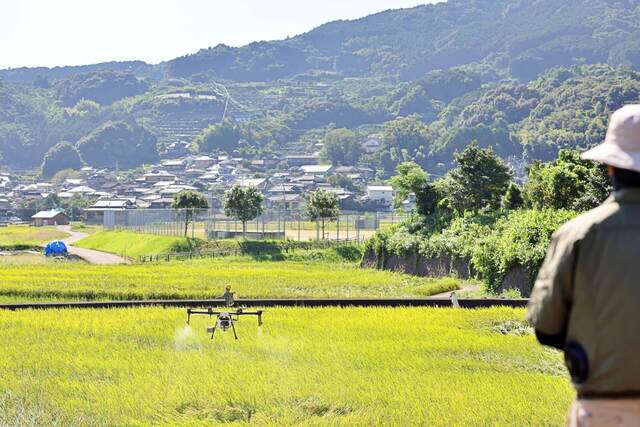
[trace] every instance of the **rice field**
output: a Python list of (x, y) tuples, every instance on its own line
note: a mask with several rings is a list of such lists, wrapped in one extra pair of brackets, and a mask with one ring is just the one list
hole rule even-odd
[(425, 296), (457, 289), (462, 282), (454, 278), (429, 279), (416, 277), (393, 272), (361, 269), (357, 265), (349, 263), (302, 262), (286, 261), (257, 261), (246, 258), (223, 258), (151, 264), (101, 266), (78, 263), (46, 263), (29, 265), (9, 264), (1, 266), (0, 285), (0, 298), (15, 300), (115, 300), (212, 298), (222, 294), (225, 286), (230, 285), (239, 297), (249, 298), (328, 297), (406, 297)]
[(0, 248), (5, 248), (9, 249), (19, 247), (31, 247), (46, 243), (52, 240), (64, 239), (69, 236), (67, 233), (56, 230), (55, 227), (49, 226), (40, 227), (22, 226), (8, 226), (6, 227), (0, 227)]
[(559, 353), (539, 346), (522, 321), (524, 310), (503, 308), (476, 310), (417, 308), (395, 309), (350, 308), (326, 308), (318, 309), (284, 308), (267, 310), (263, 327), (259, 330), (254, 319), (242, 319), (238, 324), (239, 341), (234, 341), (230, 332), (218, 335), (212, 342), (205, 334), (206, 319), (194, 319), (191, 327), (185, 327), (185, 311), (177, 309), (75, 310), (0, 312), (0, 340), (4, 343), (0, 358), (0, 425), (206, 425), (227, 423), (234, 425), (437, 425), (562, 425), (572, 394)]

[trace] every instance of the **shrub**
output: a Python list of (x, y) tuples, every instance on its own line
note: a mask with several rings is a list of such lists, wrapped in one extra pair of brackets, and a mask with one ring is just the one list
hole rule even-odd
[(472, 253), (472, 263), (481, 279), (486, 280), (489, 292), (496, 292), (506, 274), (515, 266), (523, 266), (527, 273), (531, 284), (532, 283), (544, 259), (553, 232), (562, 224), (575, 216), (575, 212), (563, 210), (522, 210), (514, 211), (507, 216), (499, 220), (489, 229), (490, 233), (475, 243)]

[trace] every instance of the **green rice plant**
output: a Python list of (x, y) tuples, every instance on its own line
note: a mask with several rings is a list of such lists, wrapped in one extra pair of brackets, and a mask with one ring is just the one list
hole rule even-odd
[(530, 334), (502, 333), (494, 325), (520, 322), (525, 312), (521, 309), (498, 308), (478, 310), (419, 308), (350, 308), (294, 309), (276, 308), (267, 310), (263, 327), (258, 329), (254, 319), (242, 319), (237, 325), (240, 339), (235, 341), (230, 333), (219, 333), (213, 341), (205, 334), (206, 318), (197, 318), (186, 328), (184, 310), (168, 309), (75, 310), (0, 312), (0, 379), (0, 425), (206, 425), (227, 423), (235, 425), (439, 425), (561, 425), (573, 394), (558, 352), (543, 349)]
[(59, 231), (54, 227), (46, 226), (42, 227), (20, 226), (8, 226), (6, 227), (0, 227), (0, 250), (16, 250), (33, 248), (53, 240), (65, 239), (70, 234)]
[(21, 297), (25, 300), (50, 298), (63, 299), (101, 300), (211, 298), (221, 295), (225, 286), (230, 285), (239, 296), (244, 298), (401, 297), (425, 296), (459, 288), (460, 280), (447, 278), (439, 279), (420, 278), (399, 273), (358, 268), (355, 264), (344, 263), (269, 261), (259, 262), (245, 258), (226, 257), (222, 258), (152, 264), (101, 266), (73, 263), (64, 263), (37, 265), (5, 265), (0, 278), (0, 296)]

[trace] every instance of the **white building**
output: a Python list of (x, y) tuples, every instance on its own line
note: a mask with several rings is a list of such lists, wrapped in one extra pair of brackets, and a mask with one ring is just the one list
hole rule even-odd
[(303, 171), (305, 175), (320, 176), (325, 176), (329, 174), (333, 169), (333, 165), (304, 165), (299, 168)]
[(372, 153), (377, 151), (381, 148), (382, 144), (379, 139), (375, 138), (369, 138), (369, 139), (365, 141), (362, 145), (364, 150), (368, 153)]
[(392, 186), (376, 185), (367, 186), (366, 193), (367, 196), (370, 201), (379, 203), (386, 206), (392, 205), (394, 192)]

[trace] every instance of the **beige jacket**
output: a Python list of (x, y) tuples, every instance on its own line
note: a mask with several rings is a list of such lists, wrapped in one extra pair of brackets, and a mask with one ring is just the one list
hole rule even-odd
[(527, 319), (534, 324), (537, 331), (547, 335), (558, 335), (566, 332), (566, 342), (578, 342), (585, 350), (588, 361), (588, 376), (583, 382), (575, 385), (580, 397), (601, 397), (640, 396), (640, 189), (625, 189), (615, 193), (601, 206), (578, 217), (561, 227), (553, 236), (552, 242), (535, 284), (528, 309)]

